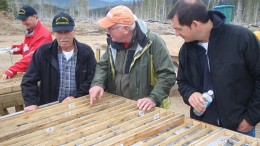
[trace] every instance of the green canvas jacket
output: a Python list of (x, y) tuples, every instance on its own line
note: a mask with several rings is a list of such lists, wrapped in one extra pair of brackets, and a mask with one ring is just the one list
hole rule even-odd
[[(159, 107), (162, 103), (163, 99), (165, 99), (169, 96), (170, 88), (175, 84), (176, 75), (174, 70), (173, 63), (170, 56), (165, 43), (162, 38), (158, 35), (148, 30), (142, 21), (138, 20), (136, 23), (136, 30), (138, 34), (137, 40), (135, 41), (139, 45), (132, 45), (137, 47), (135, 49), (135, 54), (130, 66), (129, 71), (130, 80), (129, 84), (132, 95), (132, 100), (137, 100), (142, 98), (147, 97), (151, 98)], [(108, 92), (114, 94), (115, 90), (115, 75), (114, 63), (116, 55), (117, 50), (113, 48), (109, 43), (108, 48), (97, 65), (95, 75), (91, 86), (99, 86), (104, 88)], [(143, 41), (137, 41), (141, 39)]]

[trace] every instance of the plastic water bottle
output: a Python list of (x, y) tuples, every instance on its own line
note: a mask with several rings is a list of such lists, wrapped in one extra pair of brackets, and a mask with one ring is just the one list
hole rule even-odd
[[(213, 92), (214, 91), (210, 90), (209, 91), (202, 94), (202, 97), (204, 100), (205, 101), (204, 106), (207, 107), (210, 105), (213, 100)], [(205, 111), (203, 112), (196, 111), (194, 108), (193, 111), (197, 116), (199, 116), (203, 115)]]

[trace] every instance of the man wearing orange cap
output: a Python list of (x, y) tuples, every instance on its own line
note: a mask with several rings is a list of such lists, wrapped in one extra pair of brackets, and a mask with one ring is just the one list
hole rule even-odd
[(95, 103), (97, 99), (103, 95), (104, 91), (125, 97), (130, 99), (137, 100), (137, 107), (141, 110), (149, 110), (154, 107), (162, 105), (164, 99), (168, 99), (169, 92), (172, 86), (174, 85), (176, 76), (173, 65), (165, 43), (160, 36), (148, 30), (144, 22), (137, 18), (128, 7), (120, 5), (111, 9), (104, 18), (98, 21), (99, 26), (105, 29), (108, 35), (108, 48), (97, 65), (95, 75), (89, 91), (91, 104)]

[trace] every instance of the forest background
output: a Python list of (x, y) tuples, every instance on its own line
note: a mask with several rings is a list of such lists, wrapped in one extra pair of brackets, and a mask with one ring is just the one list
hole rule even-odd
[[(177, 0), (0, 0), (0, 11), (6, 11), (13, 14), (15, 16), (21, 7), (25, 5), (30, 5), (36, 9), (41, 20), (52, 20), (53, 16), (61, 12), (66, 12), (70, 14), (74, 18), (78, 21), (88, 22), (91, 21), (95, 21), (104, 16), (107, 10), (116, 5), (122, 4), (127, 6), (131, 8), (136, 15), (138, 17), (146, 21), (159, 22), (165, 23), (169, 22), (166, 18), (169, 12)], [(230, 5), (234, 6), (232, 13), (232, 23), (234, 24), (246, 26), (260, 26), (260, 0), (203, 0), (207, 6), (209, 10), (218, 5)]]

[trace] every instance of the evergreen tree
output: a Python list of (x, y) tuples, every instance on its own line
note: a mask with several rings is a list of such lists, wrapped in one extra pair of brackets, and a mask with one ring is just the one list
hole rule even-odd
[(8, 11), (9, 9), (8, 8), (8, 4), (7, 0), (1, 0), (0, 3), (0, 11)]

